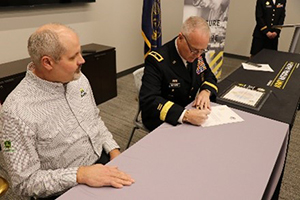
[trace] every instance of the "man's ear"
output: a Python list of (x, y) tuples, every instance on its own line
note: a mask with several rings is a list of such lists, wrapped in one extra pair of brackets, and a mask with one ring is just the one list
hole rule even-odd
[(180, 32), (179, 31), (178, 37), (181, 41), (183, 38), (183, 34)]
[(46, 69), (49, 71), (51, 71), (53, 68), (53, 64), (54, 62), (52, 58), (48, 56), (43, 56), (41, 59), (41, 65)]

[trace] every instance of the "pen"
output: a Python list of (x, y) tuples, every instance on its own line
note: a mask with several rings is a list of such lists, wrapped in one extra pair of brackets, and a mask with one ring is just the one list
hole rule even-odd
[(253, 66), (260, 68), (262, 66), (255, 63), (247, 61), (246, 63)]

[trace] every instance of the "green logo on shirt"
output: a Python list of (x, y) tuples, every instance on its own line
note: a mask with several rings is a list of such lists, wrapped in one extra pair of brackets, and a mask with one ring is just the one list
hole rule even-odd
[(5, 141), (4, 144), (4, 151), (9, 152), (14, 152), (14, 150), (11, 145), (11, 141)]
[(81, 88), (80, 90), (81, 96), (82, 97), (86, 95), (86, 91), (85, 93), (84, 89)]

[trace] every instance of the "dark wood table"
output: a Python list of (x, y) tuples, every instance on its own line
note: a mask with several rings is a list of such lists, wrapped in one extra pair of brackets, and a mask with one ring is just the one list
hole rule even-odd
[(243, 69), (242, 65), (235, 71), (222, 81), (219, 84), (219, 98), (223, 91), (230, 87), (231, 84), (235, 83), (242, 83), (264, 88), (271, 90), (271, 94), (262, 106), (259, 111), (238, 105), (225, 102), (218, 98), (217, 99), (217, 103), (221, 104), (225, 104), (231, 107), (246, 111), (258, 115), (283, 122), (289, 124), (291, 129), (294, 122), (296, 112), (298, 107), (300, 94), (300, 71), (299, 67), (300, 59), (300, 54), (296, 54), (265, 49), (249, 60), (254, 63), (269, 64), (274, 71), (275, 72), (252, 71)]

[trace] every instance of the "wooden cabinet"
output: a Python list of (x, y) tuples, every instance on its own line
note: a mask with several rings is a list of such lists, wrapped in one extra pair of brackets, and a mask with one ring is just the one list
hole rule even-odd
[(86, 76), (89, 80), (92, 88), (95, 99), (97, 105), (110, 99), (117, 96), (116, 72), (116, 55), (115, 48), (107, 46), (95, 44), (90, 44), (82, 46), (83, 55), (85, 62), (82, 67), (82, 71)]
[(31, 59), (28, 58), (20, 60), (2, 64), (0, 66), (0, 103), (3, 103), (6, 98), (11, 91), (15, 88), (24, 77), (26, 72), (26, 68)]
[[(82, 71), (86, 76), (88, 78), (92, 88), (95, 99), (97, 105), (110, 99), (117, 96), (116, 73), (116, 55), (115, 48), (107, 46), (95, 44), (88, 44), (82, 46), (83, 56), (86, 61), (82, 67)], [(20, 60), (6, 63), (0, 65), (0, 102), (2, 103), (8, 95), (24, 77), (26, 72), (26, 67), (30, 60), (29, 58)]]

